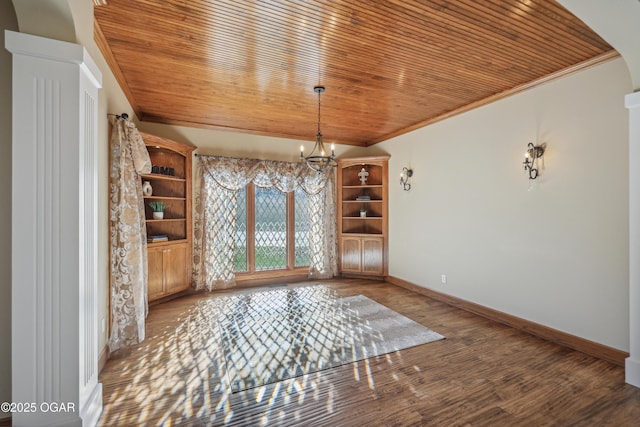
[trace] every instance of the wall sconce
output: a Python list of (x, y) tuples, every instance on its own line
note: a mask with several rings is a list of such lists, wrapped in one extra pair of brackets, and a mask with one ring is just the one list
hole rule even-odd
[(400, 183), (403, 187), (404, 192), (405, 191), (409, 191), (411, 189), (411, 185), (410, 180), (413, 174), (413, 170), (406, 167), (403, 167), (403, 169), (400, 178)]
[(542, 145), (538, 146), (534, 146), (533, 143), (529, 143), (527, 151), (525, 153), (525, 159), (523, 163), (524, 169), (526, 171), (528, 171), (530, 180), (535, 180), (539, 175), (537, 167), (538, 167), (538, 159), (542, 157), (544, 153), (545, 149)]

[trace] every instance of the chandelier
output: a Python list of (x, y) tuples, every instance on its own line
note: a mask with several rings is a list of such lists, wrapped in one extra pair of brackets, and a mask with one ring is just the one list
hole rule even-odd
[(324, 86), (314, 86), (314, 92), (318, 93), (318, 129), (314, 147), (308, 156), (304, 156), (304, 146), (300, 146), (300, 160), (305, 162), (309, 168), (315, 171), (320, 172), (330, 167), (338, 166), (334, 160), (335, 156), (334, 151), (335, 147), (332, 143), (330, 156), (325, 149), (320, 128), (320, 109), (321, 105), (320, 100), (321, 95), (325, 90)]

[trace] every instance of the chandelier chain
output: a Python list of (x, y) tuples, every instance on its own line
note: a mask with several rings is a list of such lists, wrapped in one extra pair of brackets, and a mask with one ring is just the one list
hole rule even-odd
[(322, 90), (317, 90), (318, 94), (318, 134), (321, 134), (321, 96)]

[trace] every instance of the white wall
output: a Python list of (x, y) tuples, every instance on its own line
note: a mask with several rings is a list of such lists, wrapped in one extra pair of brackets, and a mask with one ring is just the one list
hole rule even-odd
[[(156, 123), (143, 122), (137, 127), (142, 131), (183, 142), (188, 142), (198, 147), (198, 154), (214, 155), (295, 162), (299, 161), (300, 147), (302, 144), (305, 149), (305, 154), (309, 154), (313, 146), (314, 142), (249, 134), (165, 125)], [(336, 156), (340, 156), (351, 147), (342, 145), (335, 145)], [(310, 129), (309, 136), (315, 139), (315, 129)], [(331, 143), (326, 143), (326, 148), (329, 149)]]
[[(405, 164), (415, 168), (413, 191), (402, 192), (399, 185), (390, 186), (390, 273), (395, 276), (624, 350), (628, 347), (627, 180), (627, 114), (623, 106), (623, 95), (630, 91), (630, 80), (622, 60), (617, 60), (413, 132), (367, 149), (337, 146), (337, 154), (359, 155), (384, 151), (391, 153), (391, 182)], [(83, 44), (103, 73), (103, 88), (100, 94), (100, 243), (100, 317), (108, 317), (108, 127), (106, 114), (126, 112), (133, 116), (130, 106), (93, 40), (93, 3), (85, 0), (68, 0), (75, 24), (76, 42)], [(139, 129), (198, 145), (201, 153), (294, 161), (300, 141), (142, 123)], [(528, 182), (519, 169), (526, 143), (537, 140), (549, 144), (539, 185), (532, 193), (527, 191)], [(439, 284), (442, 273), (448, 274), (448, 284)], [(106, 335), (101, 335), (100, 348), (106, 343)]]
[[(73, 43), (76, 42), (75, 37), (75, 33), (72, 16), (69, 7), (69, 0), (13, 0), (14, 5), (20, 31), (24, 33)], [(8, 0), (2, 0), (8, 3)]]
[(628, 67), (635, 92), (640, 89), (640, 51), (637, 46), (640, 39), (640, 27), (637, 22), (640, 17), (640, 2), (636, 0), (617, 0), (613, 2), (604, 2), (600, 0), (558, 0), (560, 4), (580, 19), (622, 55)]
[[(11, 229), (12, 147), (12, 56), (4, 47), (5, 41), (5, 29), (16, 31), (18, 27), (15, 11), (11, 2), (0, 2), (0, 200), (3, 200), (0, 204), (0, 402), (11, 401), (11, 240), (12, 236)], [(9, 415), (0, 412), (0, 419)]]
[[(380, 147), (390, 152), (390, 275), (622, 350), (628, 351), (628, 120), (623, 101), (632, 86), (623, 59), (612, 61), (382, 143)], [(521, 162), (528, 142), (548, 144), (541, 175), (530, 190)], [(404, 165), (414, 168), (413, 189), (405, 193), (395, 181)], [(447, 274), (447, 284), (441, 284), (441, 274)]]

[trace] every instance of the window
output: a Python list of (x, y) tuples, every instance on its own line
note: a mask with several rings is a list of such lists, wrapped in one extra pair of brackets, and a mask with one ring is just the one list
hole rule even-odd
[[(319, 174), (298, 161), (294, 163), (212, 156), (198, 156), (198, 173), (201, 178), (195, 182), (201, 185), (194, 203), (193, 244), (194, 259), (192, 271), (193, 282), (197, 289), (218, 289), (233, 286), (236, 280), (247, 281), (256, 279), (268, 282), (277, 277), (299, 278), (304, 277), (331, 278), (336, 272), (335, 243), (335, 171), (331, 169)], [(260, 188), (254, 183), (268, 185), (277, 184), (275, 188)]]
[(309, 197), (302, 189), (291, 193), (285, 193), (274, 187), (263, 188), (250, 184), (238, 193), (235, 229), (236, 249), (234, 256), (235, 273), (257, 273), (276, 270), (289, 270), (308, 267), (310, 263), (309, 233), (310, 229), (309, 206)]

